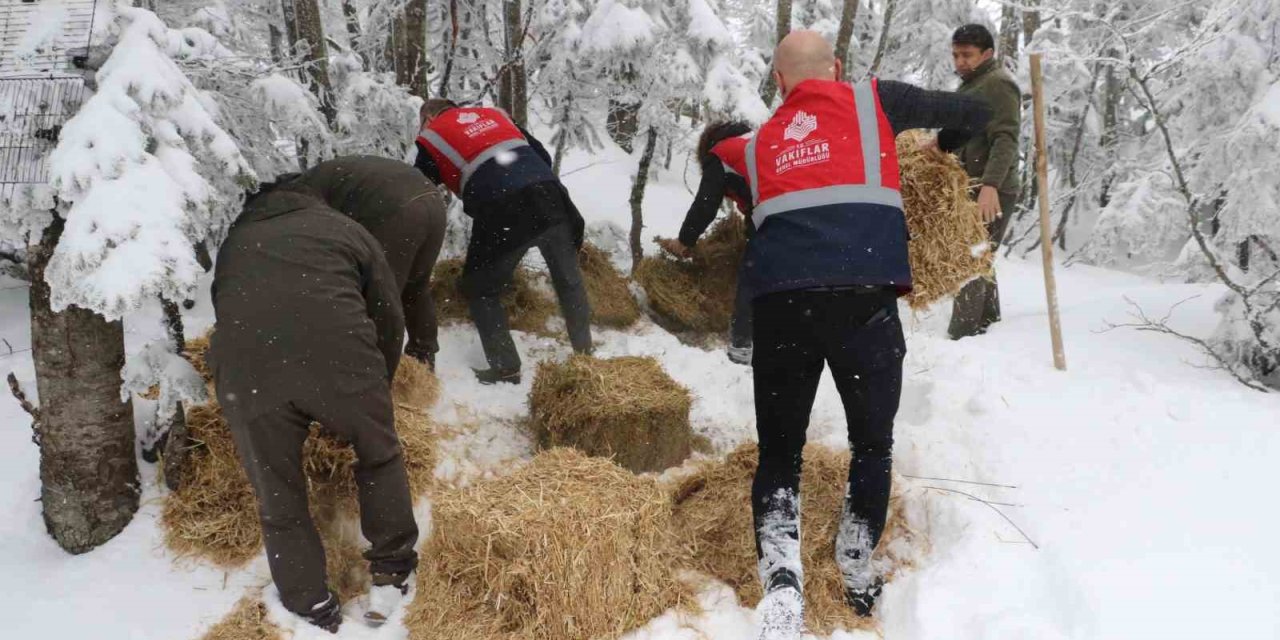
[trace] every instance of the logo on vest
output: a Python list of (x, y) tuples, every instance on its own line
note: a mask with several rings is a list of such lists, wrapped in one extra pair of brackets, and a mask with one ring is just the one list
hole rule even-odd
[(784, 139), (802, 142), (818, 128), (818, 121), (816, 115), (811, 115), (803, 111), (799, 111), (784, 131)]
[(463, 112), (456, 117), (459, 124), (466, 125), (463, 132), (467, 136), (473, 138), (481, 134), (499, 127), (499, 123), (492, 118), (486, 117), (478, 113), (470, 112)]

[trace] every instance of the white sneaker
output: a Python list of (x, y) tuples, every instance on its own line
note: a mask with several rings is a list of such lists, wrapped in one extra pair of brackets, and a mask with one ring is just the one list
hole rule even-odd
[(412, 573), (402, 585), (394, 585), (372, 586), (367, 597), (367, 608), (364, 614), (364, 619), (367, 624), (375, 628), (384, 625), (392, 614), (405, 600), (413, 579)]
[(803, 595), (793, 587), (783, 587), (770, 592), (761, 600), (756, 609), (760, 619), (758, 640), (800, 640), (804, 632)]

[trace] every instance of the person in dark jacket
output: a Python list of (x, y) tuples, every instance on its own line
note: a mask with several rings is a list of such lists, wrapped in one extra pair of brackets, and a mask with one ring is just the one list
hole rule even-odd
[(372, 546), (366, 553), (375, 587), (393, 586), (403, 593), (418, 560), (414, 548), (418, 535), (400, 443), (395, 431), (390, 386), (401, 355), (404, 328), (399, 287), (377, 241), (360, 225), (330, 208), (300, 185), (286, 184), (273, 189), (271, 184), (248, 202), (219, 251), (212, 290), (216, 321), (209, 357), (218, 395), (241, 461), (257, 497), (269, 567), (285, 608), (332, 632), (342, 621), (338, 597), (327, 588), (325, 551), (309, 513), (302, 451), (310, 423), (315, 422), (354, 446), (357, 459), (354, 469), (363, 533)]
[[(994, 38), (988, 29), (980, 24), (961, 26), (953, 35), (953, 57), (956, 73), (963, 79), (957, 93), (982, 98), (994, 113), (988, 125), (957, 149), (957, 154), (968, 174), (978, 183), (973, 192), (988, 229), (992, 251), (996, 250), (1003, 240), (1008, 223), (1013, 215), (1021, 185), (1018, 156), (1021, 121), (1021, 91), (1012, 77), (995, 59)], [(986, 333), (987, 327), (1001, 320), (998, 285), (994, 273), (990, 280), (979, 278), (969, 283), (956, 295), (948, 336), (955, 339)]]
[(870, 78), (851, 85), (838, 80), (843, 69), (830, 44), (816, 31), (794, 31), (779, 42), (773, 61), (773, 75), (784, 102), (747, 144), (746, 159), (756, 232), (747, 249), (744, 272), (753, 296), (754, 336), (753, 373), (760, 460), (752, 487), (752, 506), (761, 581), (766, 593), (761, 603), (762, 639), (799, 639), (803, 626), (803, 568), (800, 555), (800, 475), (809, 417), (824, 367), (829, 367), (845, 408), (851, 457), (835, 548), (849, 603), (858, 615), (870, 615), (883, 581), (871, 567), (871, 556), (884, 528), (890, 492), (893, 423), (900, 401), (905, 344), (896, 298), (912, 288), (895, 135), (912, 127), (957, 130), (959, 139), (983, 128), (991, 111), (978, 99)]
[[(751, 192), (745, 173), (745, 145), (752, 132), (752, 127), (743, 121), (710, 122), (700, 137), (696, 151), (701, 171), (701, 178), (698, 190), (685, 218), (677, 238), (660, 240), (659, 245), (673, 255), (680, 258), (691, 258), (697, 242), (714, 220), (722, 202), (727, 200), (734, 203), (745, 219), (748, 239), (754, 234), (754, 226), (751, 220)], [(751, 361), (752, 343), (751, 299), (744, 285), (743, 278), (739, 278), (730, 330), (729, 359), (738, 364), (749, 365)]]
[(527, 250), (536, 246), (546, 262), (574, 350), (579, 353), (591, 353), (590, 306), (576, 254), (582, 243), (584, 221), (551, 168), (551, 158), (541, 143), (497, 108), (461, 107), (446, 99), (428, 99), (422, 110), (424, 123), (417, 141), (416, 167), (435, 183), (442, 184), (462, 198), (465, 213), (474, 220), (460, 287), (468, 300), (471, 317), (479, 333), (489, 368), (475, 371), (481, 384), (520, 382), (521, 361), (499, 298)]
[(435, 356), (439, 349), (436, 307), (430, 291), (431, 276), (443, 243), (447, 220), (446, 209), (441, 193), (413, 167), (399, 161), (375, 156), (344, 156), (321, 163), (297, 177), (298, 181), (336, 210), (352, 218), (372, 234), (382, 247), (400, 292), (408, 337), (405, 354), (427, 363), (434, 369)]

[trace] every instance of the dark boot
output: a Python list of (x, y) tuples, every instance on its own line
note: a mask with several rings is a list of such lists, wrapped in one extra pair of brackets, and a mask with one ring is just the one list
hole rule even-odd
[(520, 369), (507, 370), (495, 368), (490, 368), (486, 369), (473, 369), (477, 379), (482, 385), (493, 385), (499, 383), (519, 384), (521, 381), (521, 374)]
[(870, 586), (863, 589), (850, 589), (846, 588), (845, 594), (847, 603), (852, 607), (856, 615), (860, 617), (867, 618), (871, 617), (876, 602), (882, 591), (883, 585), (883, 579), (878, 579)]
[(313, 607), (311, 611), (303, 616), (309, 623), (326, 631), (336, 634), (340, 627), (343, 620), (338, 597), (330, 591), (329, 597), (323, 602)]

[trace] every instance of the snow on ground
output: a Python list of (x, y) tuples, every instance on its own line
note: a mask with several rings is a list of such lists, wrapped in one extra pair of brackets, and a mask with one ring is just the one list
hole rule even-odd
[[(884, 636), (891, 639), (1124, 638), (1280, 638), (1280, 548), (1272, 539), (1280, 518), (1267, 508), (1280, 454), (1280, 396), (1256, 393), (1209, 369), (1193, 348), (1166, 336), (1105, 328), (1128, 320), (1130, 299), (1151, 314), (1162, 314), (1179, 302), (1172, 326), (1198, 336), (1211, 333), (1218, 287), (1172, 284), (1079, 265), (1058, 272), (1069, 371), (1052, 368), (1039, 263), (1005, 260), (999, 265), (1006, 319), (987, 335), (959, 342), (945, 341), (946, 304), (908, 321), (907, 375), (896, 433), (896, 470), (907, 475), (909, 508), (927, 522), (932, 551), (924, 564), (888, 585), (878, 613)], [(144, 464), (144, 505), (120, 537), (86, 556), (68, 557), (46, 536), (40, 517), (37, 451), (30, 441), (29, 420), (12, 400), (0, 399), (0, 538), (0, 614), (12, 638), (193, 638), (224, 615), (244, 592), (269, 583), (264, 561), (229, 574), (196, 564), (175, 564), (162, 545), (155, 473)], [(535, 361), (569, 354), (563, 340), (518, 335), (527, 371), (521, 386), (481, 387), (468, 371), (483, 360), (474, 331), (461, 325), (442, 331), (442, 399), (435, 416), (450, 430), (436, 475), (463, 484), (503, 471), (532, 454), (532, 443), (519, 429)], [(632, 332), (598, 331), (599, 355), (654, 355), (695, 394), (692, 423), (721, 452), (755, 437), (750, 369), (729, 363), (722, 350), (691, 348), (647, 321)], [(566, 162), (566, 180), (588, 220), (626, 225), (632, 160), (613, 147), (595, 156), (572, 155)], [(740, 608), (728, 589), (712, 589), (702, 595), (705, 611), (697, 617), (668, 613), (631, 635), (631, 640), (752, 639), (753, 612)], [(0, 339), (0, 361), (34, 391), (25, 288), (0, 281)], [(680, 156), (646, 195), (646, 235), (674, 235), (691, 196), (680, 174)], [(841, 404), (828, 376), (818, 394), (809, 439), (838, 447), (846, 439)], [(152, 309), (127, 323), (131, 348), (159, 332), (158, 313)], [(375, 633), (350, 620), (338, 638), (404, 638), (404, 628), (395, 620)], [(192, 334), (208, 325), (211, 314), (206, 297), (187, 317)], [(872, 634), (836, 633), (832, 640), (863, 640)]]

